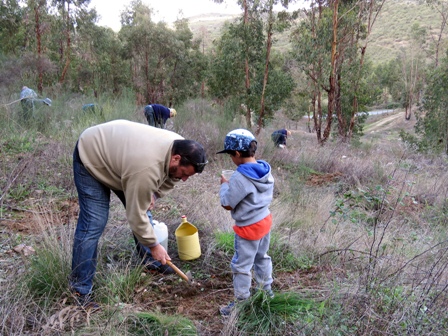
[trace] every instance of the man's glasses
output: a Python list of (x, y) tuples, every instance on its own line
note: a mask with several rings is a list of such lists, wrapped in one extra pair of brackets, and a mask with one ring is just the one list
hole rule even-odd
[(186, 157), (184, 157), (185, 161), (189, 162), (195, 169), (196, 173), (202, 173), (205, 167), (208, 163), (208, 160), (205, 161), (207, 162), (201, 163), (196, 163), (191, 161)]

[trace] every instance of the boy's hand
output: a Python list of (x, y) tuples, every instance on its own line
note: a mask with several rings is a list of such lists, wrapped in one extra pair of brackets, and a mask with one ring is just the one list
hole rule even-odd
[(221, 180), (220, 182), (221, 184), (227, 182), (229, 181), (223, 176), (225, 175), (221, 175)]

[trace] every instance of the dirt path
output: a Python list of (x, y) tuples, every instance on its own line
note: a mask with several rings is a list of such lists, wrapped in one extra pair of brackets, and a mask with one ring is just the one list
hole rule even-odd
[(367, 125), (365, 128), (365, 133), (371, 133), (380, 131), (384, 131), (391, 128), (408, 128), (411, 124), (412, 128), (415, 123), (412, 120), (408, 121), (405, 118), (405, 112), (397, 112), (393, 114), (385, 117), (384, 117), (379, 120)]

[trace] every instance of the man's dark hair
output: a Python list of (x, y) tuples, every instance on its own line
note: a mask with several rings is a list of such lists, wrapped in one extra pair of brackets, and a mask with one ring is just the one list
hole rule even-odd
[(175, 154), (182, 156), (179, 165), (184, 166), (192, 165), (194, 168), (196, 173), (201, 173), (208, 162), (206, 156), (204, 148), (198, 142), (191, 140), (175, 140), (173, 144), (172, 155), (177, 155)]
[[(250, 144), (250, 147), (248, 151), (238, 151), (242, 155), (240, 156), (246, 158), (249, 157), (254, 157), (257, 149), (257, 143), (256, 141), (252, 141)], [(230, 150), (226, 152), (232, 156), (235, 156), (237, 151), (234, 150)]]

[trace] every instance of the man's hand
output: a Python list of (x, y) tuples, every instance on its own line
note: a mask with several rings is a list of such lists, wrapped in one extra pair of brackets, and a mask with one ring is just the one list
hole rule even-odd
[(166, 264), (166, 260), (171, 260), (164, 247), (160, 244), (150, 248), (151, 252), (153, 258), (159, 261), (164, 265)]
[(150, 211), (154, 208), (155, 204), (156, 198), (153, 193), (151, 200), (151, 202), (148, 208), (149, 211), (150, 209)]

